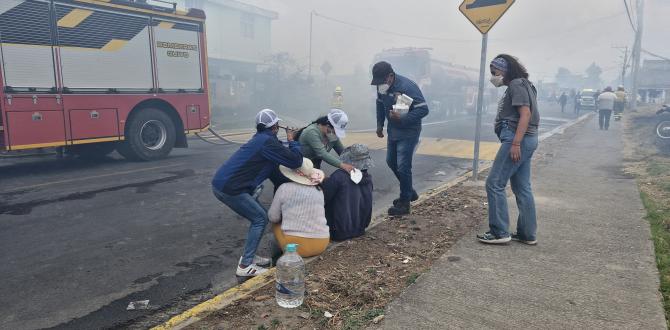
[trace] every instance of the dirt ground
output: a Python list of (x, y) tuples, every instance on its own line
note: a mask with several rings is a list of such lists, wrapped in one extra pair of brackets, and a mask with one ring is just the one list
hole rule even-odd
[(267, 285), (253, 295), (211, 315), (186, 329), (359, 329), (383, 319), (384, 308), (408, 286), (414, 283), (419, 276), (428, 270), (432, 262), (444, 254), (459, 238), (472, 233), (474, 228), (485, 219), (487, 210), (485, 193), (482, 187), (457, 185), (431, 198), (414, 208), (411, 216), (390, 218), (367, 232), (365, 236), (348, 241), (328, 251), (307, 265), (306, 296), (302, 306), (295, 309), (283, 309), (274, 302), (274, 285)]
[(625, 171), (637, 177), (640, 183), (640, 191), (654, 197), (666, 201), (665, 205), (670, 205), (670, 186), (664, 183), (670, 182), (670, 141), (661, 141), (655, 138), (654, 130), (658, 119), (655, 113), (661, 106), (646, 106), (640, 108), (638, 112), (626, 112), (624, 119), (624, 135), (625, 147), (624, 151), (625, 163)]
[(657, 265), (660, 277), (660, 291), (664, 299), (664, 304), (666, 319), (670, 320), (670, 150), (670, 142), (655, 138), (655, 126), (659, 120), (655, 113), (659, 106), (650, 106), (640, 108), (639, 112), (627, 114), (624, 121), (625, 133), (625, 171), (629, 174), (635, 176), (641, 193), (641, 197), (647, 213), (646, 219), (650, 224), (652, 237), (654, 244)]

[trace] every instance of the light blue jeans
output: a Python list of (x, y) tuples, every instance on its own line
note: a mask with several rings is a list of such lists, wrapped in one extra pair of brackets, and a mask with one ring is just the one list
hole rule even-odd
[(517, 203), (519, 214), (517, 225), (517, 233), (522, 240), (535, 240), (537, 227), (535, 204), (530, 182), (531, 174), (531, 159), (538, 146), (538, 135), (524, 137), (521, 143), (521, 160), (515, 163), (511, 158), (510, 153), (511, 145), (515, 134), (514, 130), (503, 123), (499, 138), (502, 144), (497, 154), (486, 182), (486, 187), (489, 211), (489, 223), (490, 231), (497, 237), (509, 237), (509, 217), (506, 193), (507, 182), (509, 181)]
[(235, 195), (228, 195), (213, 187), (213, 192), (216, 198), (230, 208), (239, 215), (245, 218), (251, 222), (247, 235), (247, 238), (245, 243), (244, 252), (241, 263), (245, 265), (251, 265), (264, 232), (266, 226), (268, 222), (268, 218), (266, 210), (250, 194), (246, 193)]

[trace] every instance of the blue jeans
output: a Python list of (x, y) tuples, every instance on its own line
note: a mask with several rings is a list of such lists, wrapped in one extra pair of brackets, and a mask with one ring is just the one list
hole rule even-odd
[(252, 264), (257, 249), (259, 245), (266, 226), (268, 222), (268, 218), (266, 210), (250, 194), (246, 193), (235, 195), (228, 195), (213, 187), (213, 193), (217, 199), (229, 207), (238, 214), (251, 222), (248, 232), (241, 264), (246, 265)]
[(399, 181), (400, 185), (400, 199), (409, 202), (414, 192), (412, 181), (412, 162), (414, 153), (419, 140), (419, 135), (414, 138), (410, 138), (398, 140), (392, 140), (390, 138), (387, 142), (387, 163), (389, 167), (393, 172)]
[(522, 240), (535, 240), (537, 227), (535, 204), (530, 182), (531, 174), (531, 158), (538, 145), (538, 135), (524, 137), (521, 143), (521, 158), (519, 162), (513, 162), (510, 155), (511, 145), (516, 132), (503, 123), (499, 138), (502, 144), (497, 154), (486, 182), (486, 187), (489, 211), (489, 223), (490, 231), (497, 237), (509, 237), (509, 218), (506, 191), (507, 182), (510, 181), (519, 211), (519, 215), (517, 223), (517, 233)]

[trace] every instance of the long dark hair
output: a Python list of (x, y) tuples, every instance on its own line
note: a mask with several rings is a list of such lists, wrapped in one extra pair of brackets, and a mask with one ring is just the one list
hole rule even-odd
[(317, 124), (328, 126), (332, 128), (334, 128), (333, 127), (329, 120), (327, 116), (322, 116), (313, 121), (312, 124), (316, 123)]
[[(329, 126), (329, 127), (334, 129), (327, 116), (321, 116), (311, 123), (309, 124), (317, 124)], [(299, 130), (296, 133), (294, 137), (295, 140), (298, 140), (306, 127), (304, 127)]]
[(514, 79), (523, 78), (528, 79), (529, 75), (524, 65), (520, 63), (516, 57), (506, 54), (500, 54), (495, 58), (503, 58), (508, 63), (508, 67), (505, 73), (503, 78), (503, 82), (507, 85)]

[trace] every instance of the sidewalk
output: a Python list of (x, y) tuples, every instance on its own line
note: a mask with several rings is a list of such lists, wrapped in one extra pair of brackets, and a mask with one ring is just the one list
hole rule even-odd
[[(538, 154), (547, 153), (545, 158), (535, 162), (533, 180), (539, 221), (538, 246), (528, 246), (514, 242), (506, 246), (487, 246), (476, 241), (474, 235), (464, 238), (432, 266), (432, 270), (422, 276), (388, 307), (381, 327), (385, 329), (506, 328), (606, 328), (629, 329), (666, 329), (652, 244), (635, 180), (622, 173), (622, 144), (620, 124), (614, 121), (609, 131), (599, 131), (593, 117), (540, 147)], [(510, 198), (510, 209), (515, 208), (515, 202)]]

